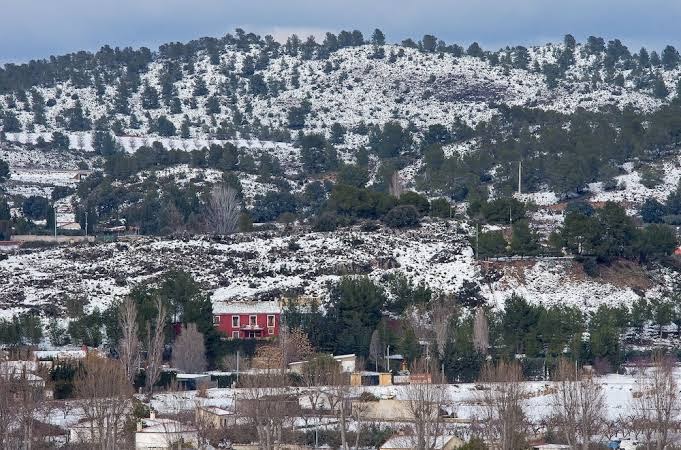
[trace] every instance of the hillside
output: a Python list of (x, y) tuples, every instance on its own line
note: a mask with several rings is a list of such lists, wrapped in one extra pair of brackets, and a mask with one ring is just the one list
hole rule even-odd
[[(239, 31), (235, 35), (160, 46), (159, 51), (105, 48), (94, 54), (84, 52), (21, 65), (6, 65), (0, 72), (1, 159), (9, 163), (9, 178), (2, 186), (9, 207), (13, 234), (48, 233), (50, 213), (33, 217), (26, 211), (27, 199), (38, 196), (57, 209), (57, 226), (84, 227), (86, 213), (92, 233), (121, 226), (147, 236), (130, 242), (21, 250), (0, 263), (3, 274), (0, 297), (5, 315), (37, 309), (44, 317), (65, 315), (66, 302), (73, 298), (88, 310), (107, 307), (139, 283), (171, 269), (189, 271), (213, 299), (274, 298), (301, 295), (327, 300), (330, 287), (345, 274), (366, 274), (384, 285), (389, 274), (400, 273), (439, 292), (455, 293), (465, 280), (477, 286), (489, 304), (501, 308), (508, 297), (518, 293), (534, 303), (548, 305), (570, 304), (593, 312), (600, 304), (615, 305), (666, 297), (678, 276), (641, 252), (637, 236), (615, 255), (601, 254), (598, 242), (586, 259), (601, 266), (601, 275), (585, 274), (581, 236), (564, 236), (565, 243), (551, 242), (552, 233), (561, 231), (570, 204), (601, 206), (611, 200), (626, 209), (630, 229), (641, 228), (641, 205), (654, 198), (662, 209), (656, 221), (674, 224), (680, 208), (666, 197), (680, 182), (677, 89), (681, 58), (672, 46), (659, 53), (632, 52), (619, 42), (593, 38), (582, 44), (567, 35), (563, 43), (531, 47), (509, 47), (496, 51), (433, 42), (427, 35), (418, 43), (387, 44), (376, 34), (367, 40), (356, 34), (328, 35), (324, 43), (291, 39), (284, 45)], [(213, 241), (205, 216), (213, 186), (223, 183), (237, 189), (243, 209), (241, 231), (250, 231), (250, 222), (282, 222), (272, 230), (238, 234), (223, 241)], [(392, 207), (417, 206), (421, 226), (414, 229), (387, 226), (386, 218)], [(634, 262), (646, 283), (615, 282), (605, 276), (618, 258)], [(475, 261), (476, 222), (482, 224), (483, 258), (502, 257), (494, 263)], [(529, 244), (519, 251), (514, 237), (522, 225), (530, 227)], [(668, 240), (660, 244), (666, 256), (674, 247)], [(520, 160), (522, 193), (516, 193)]]

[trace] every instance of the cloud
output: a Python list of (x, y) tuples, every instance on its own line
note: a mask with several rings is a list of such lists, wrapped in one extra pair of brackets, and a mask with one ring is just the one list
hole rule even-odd
[(549, 0), (393, 0), (324, 0), (95, 0), (21, 0), (3, 4), (3, 25), (0, 29), (0, 61), (19, 61), (82, 49), (95, 50), (103, 44), (155, 47), (166, 41), (183, 41), (202, 36), (221, 36), (239, 26), (249, 31), (273, 35), (280, 41), (293, 31), (303, 37), (311, 34), (319, 38), (327, 31), (356, 28), (368, 34), (376, 27), (382, 28), (390, 41), (399, 41), (407, 37), (418, 38), (427, 32), (451, 42), (469, 43), (475, 40), (489, 48), (520, 44), (528, 45), (560, 40), (565, 33), (571, 33), (581, 40), (592, 34), (611, 39), (617, 37), (633, 48), (644, 45), (658, 48), (667, 43), (680, 47), (681, 41), (677, 30), (681, 15), (681, 3), (664, 0), (576, 0), (560, 2)]

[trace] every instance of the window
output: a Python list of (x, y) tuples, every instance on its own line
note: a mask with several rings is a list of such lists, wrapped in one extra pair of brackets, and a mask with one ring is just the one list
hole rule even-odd
[(239, 331), (233, 331), (232, 334), (232, 338), (237, 339), (241, 338), (240, 337), (240, 335)]
[(218, 315), (214, 315), (213, 320), (213, 324), (219, 324), (220, 322), (220, 316)]
[(274, 335), (274, 327), (269, 327), (268, 330), (268, 334), (270, 335)]
[(258, 325), (257, 324), (257, 316), (255, 315), (250, 315), (249, 318), (249, 325), (254, 326)]
[(234, 328), (238, 328), (240, 325), (240, 317), (237, 315), (233, 315), (232, 318), (232, 327)]
[(274, 327), (275, 325), (275, 316), (273, 315), (268, 315), (267, 318), (267, 326), (270, 327)]

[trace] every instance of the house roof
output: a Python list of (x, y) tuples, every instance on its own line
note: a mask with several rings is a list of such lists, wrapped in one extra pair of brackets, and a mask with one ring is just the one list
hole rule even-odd
[(171, 419), (166, 419), (156, 418), (154, 419), (142, 419), (143, 429), (137, 433), (175, 433), (196, 432), (196, 428)]
[(281, 314), (281, 307), (278, 301), (234, 301), (232, 302), (215, 302), (213, 305), (213, 313), (216, 314)]
[(81, 359), (86, 357), (87, 353), (83, 350), (51, 350), (49, 351), (35, 351), (34, 355), (37, 360), (62, 359)]
[(207, 373), (201, 374), (177, 373), (176, 375), (176, 379), (181, 380), (197, 379), (208, 378), (210, 377), (210, 374), (205, 374)]
[(214, 414), (220, 416), (230, 416), (235, 414), (231, 411), (220, 408), (216, 406), (203, 406), (199, 408), (201, 408), (206, 411)]

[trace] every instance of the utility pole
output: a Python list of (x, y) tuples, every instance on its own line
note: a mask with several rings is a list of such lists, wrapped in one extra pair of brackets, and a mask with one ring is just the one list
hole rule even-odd
[(88, 213), (86, 210), (85, 215), (85, 233), (86, 239), (87, 241), (88, 233)]
[(54, 222), (54, 235), (56, 241), (57, 233), (57, 209), (56, 205), (53, 206)]
[(479, 223), (477, 223), (476, 226), (476, 259), (479, 260)]
[(521, 195), (522, 193), (522, 160), (519, 161), (518, 170), (518, 195)]
[(388, 345), (386, 349), (386, 371), (389, 372), (390, 372), (389, 358), (390, 354), (390, 345)]

